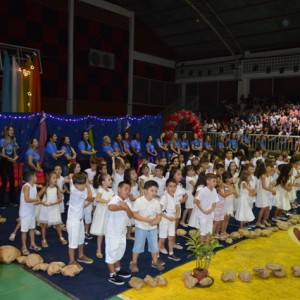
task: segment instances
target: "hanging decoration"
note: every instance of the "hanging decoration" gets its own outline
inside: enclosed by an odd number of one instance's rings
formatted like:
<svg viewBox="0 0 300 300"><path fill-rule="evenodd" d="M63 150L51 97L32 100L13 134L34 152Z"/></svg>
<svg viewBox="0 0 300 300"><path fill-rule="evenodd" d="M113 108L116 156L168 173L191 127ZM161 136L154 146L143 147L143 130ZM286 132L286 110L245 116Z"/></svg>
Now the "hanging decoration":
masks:
<svg viewBox="0 0 300 300"><path fill-rule="evenodd" d="M183 120L184 119L191 125L193 133L197 134L198 138L202 138L202 127L197 116L191 111L189 110L179 110L172 114L169 118L165 125L163 130L166 134L166 137L165 137L167 141L171 139L174 131L179 121Z"/></svg>

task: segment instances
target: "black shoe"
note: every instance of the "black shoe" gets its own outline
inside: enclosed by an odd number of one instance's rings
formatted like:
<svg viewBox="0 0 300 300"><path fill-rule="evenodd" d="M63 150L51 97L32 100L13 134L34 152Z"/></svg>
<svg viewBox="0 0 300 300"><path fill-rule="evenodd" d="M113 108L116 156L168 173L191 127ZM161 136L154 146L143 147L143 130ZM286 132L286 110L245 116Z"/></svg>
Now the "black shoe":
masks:
<svg viewBox="0 0 300 300"><path fill-rule="evenodd" d="M130 278L131 276L131 274L125 270L121 268L120 270L116 272L118 276L125 278Z"/></svg>
<svg viewBox="0 0 300 300"><path fill-rule="evenodd" d="M85 233L85 238L91 240L89 239L93 239L93 236L88 233Z"/></svg>
<svg viewBox="0 0 300 300"><path fill-rule="evenodd" d="M108 281L116 285L123 285L124 283L124 282L120 277L119 275L115 274L109 278Z"/></svg>

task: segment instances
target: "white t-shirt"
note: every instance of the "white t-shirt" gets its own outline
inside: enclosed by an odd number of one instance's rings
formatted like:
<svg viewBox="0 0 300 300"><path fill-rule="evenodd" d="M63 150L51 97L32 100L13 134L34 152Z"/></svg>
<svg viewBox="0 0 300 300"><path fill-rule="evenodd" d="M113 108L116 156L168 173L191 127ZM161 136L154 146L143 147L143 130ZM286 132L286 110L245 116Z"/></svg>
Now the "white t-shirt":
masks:
<svg viewBox="0 0 300 300"><path fill-rule="evenodd" d="M164 177L160 178L158 177L154 177L153 180L156 181L159 187L158 188L157 194L160 198L164 193L164 192L166 185L166 179Z"/></svg>
<svg viewBox="0 0 300 300"><path fill-rule="evenodd" d="M34 203L29 203L25 201L24 188L25 186L29 186L29 198L31 199L35 199L37 196L37 189L35 183L32 187L29 183L25 183L22 188L20 196L20 201L19 216L21 217L25 217L34 216L35 214L35 207Z"/></svg>
<svg viewBox="0 0 300 300"><path fill-rule="evenodd" d="M161 197L160 201L162 212L171 217L175 217L176 213L176 206L180 204L178 200L176 197L172 197L170 194L166 193ZM163 217L161 221L161 223L167 223L170 221Z"/></svg>
<svg viewBox="0 0 300 300"><path fill-rule="evenodd" d="M70 198L69 200L68 219L79 219L79 220L83 218L84 210L84 203L87 198L88 192L86 187L83 191L78 190L73 184L70 188Z"/></svg>
<svg viewBox="0 0 300 300"><path fill-rule="evenodd" d="M108 210L107 217L107 222L106 235L113 236L121 236L126 235L127 229L127 224L129 219L126 211L125 210L115 211ZM112 204L117 205L118 205L119 201L124 201L117 195L112 198L108 204L108 206Z"/></svg>
<svg viewBox="0 0 300 300"><path fill-rule="evenodd" d="M92 183L95 175L96 174L96 170L94 171L90 168L86 169L85 171L87 174L89 182Z"/></svg>
<svg viewBox="0 0 300 300"><path fill-rule="evenodd" d="M157 215L161 213L161 207L159 201L154 198L153 199L149 201L144 196L137 198L134 203L132 211L137 212L142 216L145 217L149 217L154 219L158 216ZM157 225L152 226L148 223L135 219L135 226L144 230L152 230L158 227L157 226Z"/></svg>
<svg viewBox="0 0 300 300"><path fill-rule="evenodd" d="M199 192L196 197L196 200L200 202L201 205L204 210L208 210L212 208L213 204L219 202L219 198L216 189L211 190L207 187L206 187L199 189ZM209 219L214 217L214 211L210 214L209 215L205 214L197 207L197 216L200 218L205 219Z"/></svg>
<svg viewBox="0 0 300 300"><path fill-rule="evenodd" d="M64 193L62 192L63 190L64 181L64 177L62 176L60 176L57 180L57 185L62 193L61 192L62 198L63 200L64 198Z"/></svg>
<svg viewBox="0 0 300 300"><path fill-rule="evenodd" d="M229 166L230 163L235 161L232 159L228 160L230 159L225 158L224 162L225 166L225 170L227 170Z"/></svg>

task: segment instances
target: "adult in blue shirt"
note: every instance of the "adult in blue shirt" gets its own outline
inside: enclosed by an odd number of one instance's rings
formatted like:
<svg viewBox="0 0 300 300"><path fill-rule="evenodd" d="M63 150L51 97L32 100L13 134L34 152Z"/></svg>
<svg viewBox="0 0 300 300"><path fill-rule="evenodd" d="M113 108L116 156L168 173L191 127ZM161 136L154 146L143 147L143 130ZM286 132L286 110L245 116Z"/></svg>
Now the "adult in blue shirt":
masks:
<svg viewBox="0 0 300 300"><path fill-rule="evenodd" d="M68 175L69 164L70 164L72 160L75 160L77 156L76 152L70 143L70 138L67 136L63 136L61 139L60 145L60 149L65 151L64 156L63 154L60 158L60 163L62 170L62 176L64 177Z"/></svg>
<svg viewBox="0 0 300 300"><path fill-rule="evenodd" d="M234 153L232 154L236 154L238 150L238 145L239 145L237 137L237 135L234 131L233 133L231 133L228 143L228 149L229 149Z"/></svg>
<svg viewBox="0 0 300 300"><path fill-rule="evenodd" d="M102 147L103 153L103 157L107 164L107 168L108 174L112 175L112 159L114 156L118 156L118 154L116 153L111 145L111 140L109 136L104 136L103 139L103 144L102 142L103 148Z"/></svg>
<svg viewBox="0 0 300 300"><path fill-rule="evenodd" d="M6 192L7 182L9 180L9 202L13 205L17 205L17 201L16 194L14 176L14 164L18 158L17 151L16 151L18 147L14 133L14 129L11 125L4 128L4 138L0 142L1 153L0 166L0 174L2 183L0 189L0 204L1 208L5 208L4 197Z"/></svg>
<svg viewBox="0 0 300 300"><path fill-rule="evenodd" d="M174 156L179 156L180 154L180 148L178 138L178 133L174 132L176 133L173 133L172 139L170 140L168 144L169 148L169 152L170 158L169 157L170 161Z"/></svg>
<svg viewBox="0 0 300 300"><path fill-rule="evenodd" d="M117 155L123 158L123 159L127 158L127 154L128 155L125 151L121 133L117 133L115 137L115 142L113 144L113 152L117 153L115 154Z"/></svg>
<svg viewBox="0 0 300 300"><path fill-rule="evenodd" d="M155 159L157 156L157 152L153 143L153 137L150 135L148 135L146 139L146 151L148 158L148 159L150 163L154 163Z"/></svg>
<svg viewBox="0 0 300 300"><path fill-rule="evenodd" d="M79 149L77 156L77 161L80 165L82 171L86 170L86 169L90 168L90 158L95 155L97 151L91 146L89 139L88 131L84 131L82 134L82 138L78 145L78 151Z"/></svg>
<svg viewBox="0 0 300 300"><path fill-rule="evenodd" d="M27 152L26 150L25 157L23 167L23 172L26 171L41 172L43 171L39 165L40 157L39 153L38 152L39 143L37 139L35 138L34 138L29 141L29 144Z"/></svg>
<svg viewBox="0 0 300 300"><path fill-rule="evenodd" d="M247 129L249 128L245 129L243 134L240 137L240 141L239 148L244 150L245 151L245 155L248 157L249 156L250 142L250 138L249 129Z"/></svg>
<svg viewBox="0 0 300 300"><path fill-rule="evenodd" d="M188 155L190 151L190 147L189 142L187 138L187 133L185 132L181 134L181 140L180 138L179 143L180 153L183 154L184 158L184 162L186 163L188 159Z"/></svg>
<svg viewBox="0 0 300 300"><path fill-rule="evenodd" d="M140 132L136 132L133 139L130 144L131 150L131 152L133 153L132 160L133 166L137 171L138 169L138 163L142 156L142 151L140 137L141 137Z"/></svg>
<svg viewBox="0 0 300 300"><path fill-rule="evenodd" d="M224 135L219 135L216 147L216 149L220 155L224 155L225 151L225 145L224 143L225 139Z"/></svg>
<svg viewBox="0 0 300 300"><path fill-rule="evenodd" d="M211 152L212 150L213 152L213 148L211 143L211 139L209 135L207 135L203 145L203 149Z"/></svg>
<svg viewBox="0 0 300 300"><path fill-rule="evenodd" d="M193 140L191 142L191 148L193 152L194 155L198 156L200 151L202 151L203 146L202 143L202 139L198 138L198 137L197 133L194 133L193 136Z"/></svg>
<svg viewBox="0 0 300 300"><path fill-rule="evenodd" d="M42 165L45 175L46 175L53 171L54 167L58 163L58 159L65 153L65 150L58 150L56 145L57 139L57 135L54 133L50 133L52 134L48 134L48 136L44 150L44 156Z"/></svg>
<svg viewBox="0 0 300 300"><path fill-rule="evenodd" d="M159 157L163 157L167 158L168 150L168 146L164 139L165 137L165 132L161 132L159 137L156 140L156 146L157 152Z"/></svg>

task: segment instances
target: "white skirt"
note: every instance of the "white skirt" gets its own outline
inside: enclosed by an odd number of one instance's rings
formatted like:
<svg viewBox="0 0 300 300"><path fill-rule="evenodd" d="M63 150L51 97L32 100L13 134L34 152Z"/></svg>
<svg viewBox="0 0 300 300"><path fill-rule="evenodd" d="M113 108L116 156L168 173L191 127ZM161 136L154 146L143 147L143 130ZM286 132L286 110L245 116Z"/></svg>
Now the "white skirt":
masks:
<svg viewBox="0 0 300 300"><path fill-rule="evenodd" d="M107 223L108 206L105 204L100 204L98 203L95 210L91 226L90 233L94 235L101 236L105 235L105 234Z"/></svg>

